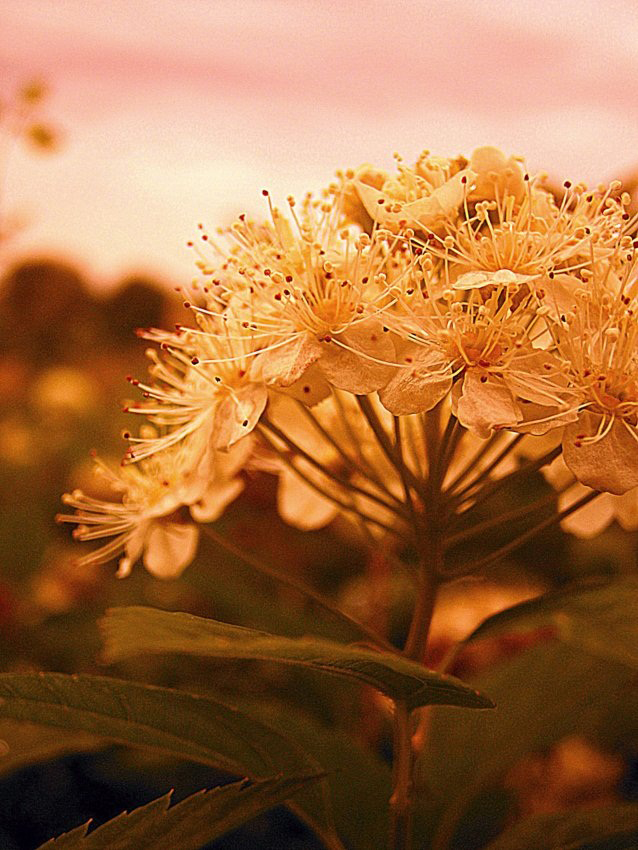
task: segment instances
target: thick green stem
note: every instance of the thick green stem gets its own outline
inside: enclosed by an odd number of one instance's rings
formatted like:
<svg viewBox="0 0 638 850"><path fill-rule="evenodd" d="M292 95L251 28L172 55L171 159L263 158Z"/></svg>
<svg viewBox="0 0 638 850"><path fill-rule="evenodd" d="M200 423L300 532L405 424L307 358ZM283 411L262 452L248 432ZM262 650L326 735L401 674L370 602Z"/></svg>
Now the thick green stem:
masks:
<svg viewBox="0 0 638 850"><path fill-rule="evenodd" d="M404 703L397 703L395 707L394 720L394 730L393 792L390 802L391 813L390 834L390 849L395 850L411 850L412 846L412 770L413 764L411 715Z"/></svg>
<svg viewBox="0 0 638 850"><path fill-rule="evenodd" d="M395 706L393 737L393 792L390 803L391 814L389 847L393 850L412 850L413 790L413 778L414 754L412 741L413 727L413 714L407 710L405 704L398 702ZM432 568L432 563L422 562L421 577L412 621L404 649L404 654L414 660L423 661L436 597L436 576Z"/></svg>
<svg viewBox="0 0 638 850"><path fill-rule="evenodd" d="M420 558L419 580L416 600L409 631L403 651L405 656L423 663L436 597L438 578L442 571L444 550L440 524L441 470L431 460L437 457L440 449L440 433L437 419L432 415L425 424L430 473L424 489L427 495L424 520L414 524ZM394 786L391 802L390 850L412 850L413 788L414 749L412 740L413 732L413 716L401 702L395 705L394 726L394 751L393 774ZM397 458L403 459L400 452Z"/></svg>

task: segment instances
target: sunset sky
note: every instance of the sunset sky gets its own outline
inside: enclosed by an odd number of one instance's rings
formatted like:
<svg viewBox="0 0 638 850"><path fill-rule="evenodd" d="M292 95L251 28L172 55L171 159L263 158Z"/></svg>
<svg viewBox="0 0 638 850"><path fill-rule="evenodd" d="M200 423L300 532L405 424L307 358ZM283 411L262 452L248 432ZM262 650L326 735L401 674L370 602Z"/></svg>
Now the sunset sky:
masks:
<svg viewBox="0 0 638 850"><path fill-rule="evenodd" d="M185 245L200 220L213 227L243 210L260 211L262 186L279 198L323 186L337 169L367 161L390 167L395 149L411 160L425 147L439 154L467 153L480 144L496 144L507 152L525 154L531 169L543 168L558 176L597 182L638 166L638 18L634 2L580 0L535 4L518 0L456 0L399 2L310 0L153 0L2 0L0 15L0 67L3 91L31 76L46 78L53 91L45 115L64 130L64 147L55 157L12 156L4 205L29 218L29 225L10 249L13 259L37 252L77 261L99 284L108 286L121 274L145 270L176 284L191 279L193 260Z"/></svg>

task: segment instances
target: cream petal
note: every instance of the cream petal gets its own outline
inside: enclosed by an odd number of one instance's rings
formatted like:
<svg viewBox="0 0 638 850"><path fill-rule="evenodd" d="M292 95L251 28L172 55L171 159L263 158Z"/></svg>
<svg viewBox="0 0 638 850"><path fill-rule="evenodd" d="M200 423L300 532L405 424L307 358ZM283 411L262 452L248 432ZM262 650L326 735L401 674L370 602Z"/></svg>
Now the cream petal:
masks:
<svg viewBox="0 0 638 850"><path fill-rule="evenodd" d="M574 474L580 481L593 489L620 495L638 486L638 442L628 431L622 421L616 421L604 437L593 442L583 442L579 435L591 436L595 435L602 423L602 415L586 411L581 414L577 422L566 427L563 442L563 452L565 461Z"/></svg>
<svg viewBox="0 0 638 850"><path fill-rule="evenodd" d="M535 282L533 288L543 306L547 308L549 317L556 320L573 309L575 301L575 290L583 288L583 281L574 275L563 273L550 278L546 276Z"/></svg>
<svg viewBox="0 0 638 850"><path fill-rule="evenodd" d="M495 426L518 422L522 417L520 406L516 402L511 393L501 378L477 369L467 369L461 387L458 391L458 400L456 406L456 415L462 425L484 438L489 437ZM485 376L488 380L482 381Z"/></svg>
<svg viewBox="0 0 638 850"><path fill-rule="evenodd" d="M382 225L397 224L403 220L426 227L434 220L448 214L459 207L462 202L466 189L474 180L475 174L472 170L466 169L459 172L429 194L414 201L404 202L392 197L368 184L358 181L354 182L357 192L366 210L372 219ZM391 211L395 204L401 205L398 212Z"/></svg>
<svg viewBox="0 0 638 850"><path fill-rule="evenodd" d="M524 177L520 164L512 157L506 158L500 149L490 146L484 146L474 150L471 156L469 165L476 174L474 191L472 193L473 198L492 200L496 197L496 191L498 187L498 197L502 199L505 193L521 198L525 190Z"/></svg>
<svg viewBox="0 0 638 850"><path fill-rule="evenodd" d="M130 573L132 567L141 556L146 543L148 533L152 525L152 521L146 519L141 521L131 535L125 547L125 557L121 559L117 575L122 578Z"/></svg>
<svg viewBox="0 0 638 850"><path fill-rule="evenodd" d="M558 413L556 407L549 407L528 402L521 402L520 407L521 417L517 422L509 423L503 423L504 426L523 434L528 434L538 437L544 436L563 427L563 426L573 422L578 418L578 411L573 409Z"/></svg>
<svg viewBox="0 0 638 850"><path fill-rule="evenodd" d="M563 398L568 395L564 377L560 373L560 363L555 357L543 351L534 351L530 349L513 357L508 366L505 378L514 395L533 403L547 407L553 407L557 410L564 405Z"/></svg>
<svg viewBox="0 0 638 850"><path fill-rule="evenodd" d="M395 415L403 415L424 412L432 409L448 393L452 386L451 367L444 362L438 353L416 346L413 349L402 353L402 360L410 356L412 363L411 368L398 368L388 384L379 390L379 398L386 409Z"/></svg>
<svg viewBox="0 0 638 850"><path fill-rule="evenodd" d="M324 377L318 364L314 363L305 371L301 378L289 386L280 388L280 391L312 408L331 394L330 385Z"/></svg>
<svg viewBox="0 0 638 850"><path fill-rule="evenodd" d="M426 197L409 203L404 206L402 217L407 218L408 222L416 223L426 227L436 219L449 214L458 208L462 203L467 187L471 186L476 176L475 172L470 169L463 169Z"/></svg>
<svg viewBox="0 0 638 850"><path fill-rule="evenodd" d="M308 368L321 356L322 346L317 340L307 334L303 334L282 345L260 354L256 357L254 365L255 377L260 376L266 383L282 387L290 386L300 379Z"/></svg>
<svg viewBox="0 0 638 850"><path fill-rule="evenodd" d="M500 270L487 272L479 271L471 271L463 274L458 277L452 286L452 290L461 290L465 291L475 289L479 289L489 285L508 286L527 283L534 279L538 275L529 275L516 273L508 269L498 269Z"/></svg>
<svg viewBox="0 0 638 850"><path fill-rule="evenodd" d="M190 514L196 522L204 523L213 522L221 516L227 506L238 497L244 488L244 482L239 479L219 483L212 483L197 502L193 503L190 507Z"/></svg>
<svg viewBox="0 0 638 850"><path fill-rule="evenodd" d="M262 384L252 383L233 391L233 396L228 396L217 408L213 427L212 438L214 447L218 449L227 449L236 443L252 431L256 425L266 405L268 394L266 386Z"/></svg>
<svg viewBox="0 0 638 850"><path fill-rule="evenodd" d="M155 522L150 529L147 538L143 561L147 570L157 578L166 579L176 578L192 561L196 553L199 534L199 529L195 525L188 523L162 522Z"/></svg>
<svg viewBox="0 0 638 850"><path fill-rule="evenodd" d="M338 508L333 502L321 495L288 467L283 467L280 474L277 497L278 509L280 515L284 521L293 526L303 530L312 530L324 527L335 518L338 512Z"/></svg>
<svg viewBox="0 0 638 850"><path fill-rule="evenodd" d="M394 363L396 358L394 344L389 334L384 332L381 323L374 321L352 326L345 332L328 343L324 343L320 364L321 369L328 381L337 388L356 394L368 394L381 388L392 378L396 370Z"/></svg>
<svg viewBox="0 0 638 850"><path fill-rule="evenodd" d="M392 204L393 200L386 194L370 184L358 180L353 182L357 193L366 211L372 220L381 224L396 223L402 218L401 213L390 213L386 207Z"/></svg>

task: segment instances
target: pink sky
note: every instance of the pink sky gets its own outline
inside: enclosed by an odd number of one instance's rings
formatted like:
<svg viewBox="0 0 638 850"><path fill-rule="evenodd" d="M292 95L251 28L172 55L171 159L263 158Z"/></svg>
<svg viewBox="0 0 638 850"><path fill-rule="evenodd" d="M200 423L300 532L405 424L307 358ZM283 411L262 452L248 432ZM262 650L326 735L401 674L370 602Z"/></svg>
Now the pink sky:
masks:
<svg viewBox="0 0 638 850"><path fill-rule="evenodd" d="M263 185L280 197L325 185L335 169L370 161L390 167L394 149L411 160L424 146L439 154L457 154L488 143L527 157L530 168L596 182L638 164L638 19L634 2L580 0L535 4L519 0L408 2L305 0L108 0L2 0L0 70L7 84L37 74L47 78L54 90L46 111L65 130L63 151L52 158L14 157L7 183L8 205L29 217L32 223L12 248L13 256L50 252L77 260L106 286L124 272L149 271L179 283L193 276L192 257L184 246L201 219L212 227L244 209L259 211Z"/></svg>

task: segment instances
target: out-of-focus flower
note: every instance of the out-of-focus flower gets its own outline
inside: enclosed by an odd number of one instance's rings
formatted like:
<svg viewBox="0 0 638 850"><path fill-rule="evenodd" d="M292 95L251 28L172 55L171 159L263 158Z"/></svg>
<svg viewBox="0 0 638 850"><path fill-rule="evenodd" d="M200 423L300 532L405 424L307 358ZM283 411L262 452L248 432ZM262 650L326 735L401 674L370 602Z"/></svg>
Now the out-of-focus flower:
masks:
<svg viewBox="0 0 638 850"><path fill-rule="evenodd" d="M98 398L97 389L87 374L78 369L62 366L56 366L48 369L37 377L31 389L31 400L40 411L45 414L70 414L83 415L88 413L95 408Z"/></svg>
<svg viewBox="0 0 638 850"><path fill-rule="evenodd" d="M625 769L624 759L619 754L606 752L579 736L570 736L557 743L549 752L527 756L509 771L505 779L505 786L516 794L520 817L582 807L607 805L620 802L620 796L616 789Z"/></svg>
<svg viewBox="0 0 638 850"><path fill-rule="evenodd" d="M221 456L213 451L205 451L198 441L184 441L178 446L156 454L140 463L123 466L116 474L102 465L98 466L109 478L114 489L121 494L121 502L93 498L78 490L62 497L65 504L76 509L76 514L59 514L58 521L77 524L73 537L83 542L111 538L107 543L79 559L84 564L105 563L124 552L119 564L118 577L128 576L136 560L141 558L146 568L158 578L175 578L195 557L199 533L198 527L192 522L190 514L198 521L210 521L218 517L244 486L237 476L245 461L246 444L242 444L235 453Z"/></svg>
<svg viewBox="0 0 638 850"><path fill-rule="evenodd" d="M580 509L566 517L560 522L563 529L581 538L590 539L598 535L615 520L626 531L638 531L638 486L620 495L604 492ZM558 506L561 512L581 498L593 491L575 479L561 455L543 470L545 477L559 493Z"/></svg>

